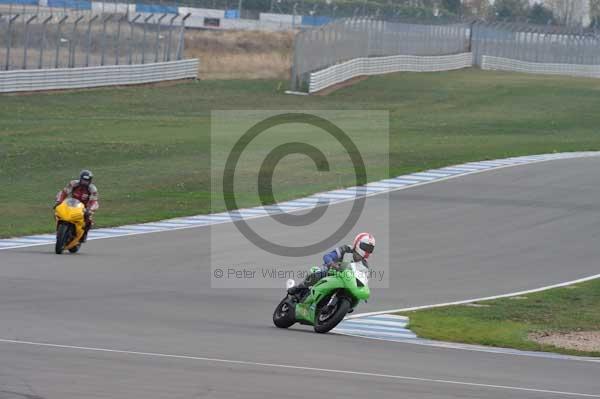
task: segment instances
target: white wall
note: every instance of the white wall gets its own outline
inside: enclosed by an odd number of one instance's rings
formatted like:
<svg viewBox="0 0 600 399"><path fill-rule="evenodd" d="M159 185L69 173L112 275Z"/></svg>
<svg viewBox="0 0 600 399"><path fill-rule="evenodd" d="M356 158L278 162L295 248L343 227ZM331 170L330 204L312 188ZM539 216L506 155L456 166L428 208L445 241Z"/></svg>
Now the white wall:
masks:
<svg viewBox="0 0 600 399"><path fill-rule="evenodd" d="M302 16L300 15L283 14L267 13L259 13L259 20L267 22L270 22L290 25L294 24L295 25L300 25L302 21Z"/></svg>
<svg viewBox="0 0 600 399"><path fill-rule="evenodd" d="M252 30L262 30L271 31L288 30L292 28L291 24L276 22L256 20L240 19L222 19L220 28L225 29Z"/></svg>
<svg viewBox="0 0 600 399"><path fill-rule="evenodd" d="M225 12L224 10L212 9L201 8L179 7L178 9L180 14L183 15L190 13L192 17L197 17L218 18L224 18Z"/></svg>
<svg viewBox="0 0 600 399"><path fill-rule="evenodd" d="M107 13L114 14L112 13L122 14L126 14L128 11L130 14L135 13L135 4L119 3L97 2L93 1L91 5L94 13Z"/></svg>
<svg viewBox="0 0 600 399"><path fill-rule="evenodd" d="M584 77L600 78L600 65L583 65L569 64L547 63L537 63L515 60L501 57L483 56L482 61L482 69L487 70L496 70L539 74L560 75Z"/></svg>

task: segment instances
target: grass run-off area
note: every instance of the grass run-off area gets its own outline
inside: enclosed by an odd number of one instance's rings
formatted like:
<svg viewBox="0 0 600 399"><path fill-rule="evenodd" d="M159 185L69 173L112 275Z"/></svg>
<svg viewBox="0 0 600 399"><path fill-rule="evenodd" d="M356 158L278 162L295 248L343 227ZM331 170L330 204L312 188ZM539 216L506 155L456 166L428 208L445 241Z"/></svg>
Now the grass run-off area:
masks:
<svg viewBox="0 0 600 399"><path fill-rule="evenodd" d="M577 355L600 356L600 351L591 351L567 349L529 340L530 334L543 335L577 332L600 332L600 278L583 283L520 296L487 301L476 302L472 304L434 308L402 313L410 318L410 328L420 337L438 340L537 351L546 351ZM597 341L595 347L600 347Z"/></svg>
<svg viewBox="0 0 600 399"><path fill-rule="evenodd" d="M287 82L267 80L243 81L203 81L154 86L86 90L73 92L0 96L0 237L52 231L53 223L50 207L58 190L82 168L90 168L95 174L101 198L101 208L96 217L98 226L108 226L224 210L222 196L211 187L210 174L224 165L210 162L210 124L211 110L283 109L288 110L354 110L389 110L389 150L385 135L364 135L369 144L382 144L368 149L364 157L376 164L369 175L370 180L470 161L552 152L600 149L600 80L463 70L444 73L403 73L371 78L327 96L295 96L283 94ZM291 156L281 161L275 171L274 193L278 201L352 184L349 168L333 176L324 172L315 173L315 165L307 157ZM257 205L255 172L263 160L257 151L248 155L247 166L242 172L241 189L236 186L238 206ZM332 164L342 156L332 146L325 151ZM217 136L216 148L223 149L219 140L229 137L226 132ZM379 162L389 156L389 169ZM293 131L288 131L282 136L294 139Z"/></svg>

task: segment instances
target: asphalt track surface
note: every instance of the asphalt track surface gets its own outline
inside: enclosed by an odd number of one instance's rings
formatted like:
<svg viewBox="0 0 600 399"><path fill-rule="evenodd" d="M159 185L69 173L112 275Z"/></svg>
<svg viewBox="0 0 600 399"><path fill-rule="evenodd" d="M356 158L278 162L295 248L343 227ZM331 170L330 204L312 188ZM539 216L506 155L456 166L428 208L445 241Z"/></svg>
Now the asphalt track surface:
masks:
<svg viewBox="0 0 600 399"><path fill-rule="evenodd" d="M304 398L308 397L383 398L527 398L600 397L600 363L527 357L427 347L334 335L317 335L304 326L281 331L272 325L271 313L284 292L280 289L219 289L210 287L210 261L236 264L241 260L272 265L274 257L243 241L232 223L217 226L93 241L77 256L56 256L49 245L0 252L0 398ZM513 167L435 183L370 198L358 224L376 233L379 248L391 248L390 288L375 289L371 301L360 308L362 312L458 300L533 288L598 273L600 222L600 158L584 158ZM380 230L382 207L390 207L391 231ZM333 219L350 206L348 202L329 209ZM306 233L303 227L283 239L293 242ZM266 218L254 220L255 226L272 222Z"/></svg>

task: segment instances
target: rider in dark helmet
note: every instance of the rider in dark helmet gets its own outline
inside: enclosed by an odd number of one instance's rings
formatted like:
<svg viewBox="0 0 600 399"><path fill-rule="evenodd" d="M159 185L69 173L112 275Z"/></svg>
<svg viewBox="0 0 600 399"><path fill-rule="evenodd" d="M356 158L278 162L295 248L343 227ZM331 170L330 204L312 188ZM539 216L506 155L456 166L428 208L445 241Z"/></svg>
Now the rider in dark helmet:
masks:
<svg viewBox="0 0 600 399"><path fill-rule="evenodd" d="M64 189L63 189L57 194L55 206L59 204L67 198L69 197L77 199L85 205L85 223L84 234L80 242L85 242L89 230L93 224L93 213L99 208L98 197L98 191L96 187L92 182L93 178L93 173L89 170L81 170L78 180L71 180Z"/></svg>
<svg viewBox="0 0 600 399"><path fill-rule="evenodd" d="M344 245L329 252L323 256L323 265L316 271L308 275L303 282L288 289L288 293L295 295L315 284L322 278L326 276L331 268L336 269L342 261L349 261L350 259L346 259L351 253L351 262L362 262L364 266L368 267L367 259L374 250L375 244L375 238L369 233L360 233L354 239L352 247Z"/></svg>

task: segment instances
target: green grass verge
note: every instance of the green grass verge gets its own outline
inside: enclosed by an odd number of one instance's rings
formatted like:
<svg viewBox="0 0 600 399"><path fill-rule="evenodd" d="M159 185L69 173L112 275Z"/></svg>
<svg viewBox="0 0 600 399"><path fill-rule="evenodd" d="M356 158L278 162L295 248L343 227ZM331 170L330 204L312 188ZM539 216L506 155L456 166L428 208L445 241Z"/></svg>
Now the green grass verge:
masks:
<svg viewBox="0 0 600 399"><path fill-rule="evenodd" d="M600 356L600 352L587 352L560 348L549 345L544 345L528 340L529 333L543 332L600 331L600 279L517 297L506 298L474 303L480 307L459 305L400 313L410 318L410 329L421 337L436 340L538 351L547 351L568 354L594 356Z"/></svg>
<svg viewBox="0 0 600 399"><path fill-rule="evenodd" d="M62 93L0 96L0 233L1 237L52 231L52 220L49 207L56 192L83 167L93 169L100 190L102 207L97 217L99 227L223 210L222 203L210 185L209 143L210 111L216 109L283 109L390 110L390 169L381 169L372 179L470 161L558 151L595 150L600 148L599 80L555 77L463 70L451 72L428 74L404 73L372 78L326 97L283 95L281 81L203 81L164 87L111 88ZM283 200L345 185L344 179L316 179L312 166L308 175L292 160L278 166L279 183L275 189L276 199ZM238 198L240 206L257 205L256 196L249 191Z"/></svg>

